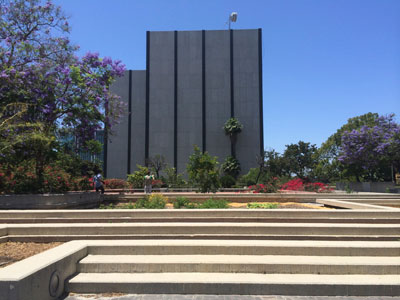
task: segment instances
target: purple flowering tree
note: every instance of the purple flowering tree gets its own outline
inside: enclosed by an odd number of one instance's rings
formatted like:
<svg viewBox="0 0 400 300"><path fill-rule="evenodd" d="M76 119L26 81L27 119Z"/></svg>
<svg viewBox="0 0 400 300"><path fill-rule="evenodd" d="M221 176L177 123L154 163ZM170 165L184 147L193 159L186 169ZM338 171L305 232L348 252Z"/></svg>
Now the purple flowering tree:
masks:
<svg viewBox="0 0 400 300"><path fill-rule="evenodd" d="M113 124L117 122L122 106L117 96L112 94L109 88L116 77L122 76L125 70L124 65L107 57L101 58L98 53L88 53L81 59L74 54L78 47L71 44L68 38L70 28L67 20L60 7L56 6L50 1L44 3L39 0L0 0L0 121L7 125L0 127L0 135L10 152L18 156L24 147L25 156L35 156L38 174L49 158L46 153L54 148L54 141L60 132L67 132L76 137L81 148L94 138L95 131L104 128L111 130ZM46 141L47 149L34 149L28 146L37 140Z"/></svg>
<svg viewBox="0 0 400 300"><path fill-rule="evenodd" d="M386 116L380 116L376 121L374 126L362 126L359 130L345 131L342 137L341 150L341 154L338 159L342 163L350 168L358 180L362 179L367 180L381 180L385 177L384 173L393 172L393 168L399 170L400 142L400 125L394 121L394 114Z"/></svg>

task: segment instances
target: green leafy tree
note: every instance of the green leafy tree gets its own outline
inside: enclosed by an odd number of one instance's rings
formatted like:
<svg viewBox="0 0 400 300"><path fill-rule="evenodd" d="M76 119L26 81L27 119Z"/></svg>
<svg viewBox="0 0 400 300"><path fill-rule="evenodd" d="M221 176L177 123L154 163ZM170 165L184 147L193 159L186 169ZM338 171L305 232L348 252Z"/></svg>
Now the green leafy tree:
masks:
<svg viewBox="0 0 400 300"><path fill-rule="evenodd" d="M194 186L199 188L200 192L204 193L209 192L216 192L219 187L218 164L216 157L212 157L206 152L202 153L198 146L194 146L194 152L189 158L189 162L187 165L187 172L189 176L190 181Z"/></svg>
<svg viewBox="0 0 400 300"><path fill-rule="evenodd" d="M376 125L380 114L368 112L369 113L351 118L348 119L347 123L340 128L323 143L315 155L317 163L313 171L313 175L321 181L326 182L331 182L341 180L360 181L359 172L362 171L351 165L345 166L338 159L340 154L342 143L342 137L345 132L354 130L358 130L363 126L367 126L372 127Z"/></svg>
<svg viewBox="0 0 400 300"><path fill-rule="evenodd" d="M286 149L282 157L288 174L293 174L302 179L308 179L311 174L313 169L316 164L315 154L317 151L316 145L300 141L296 144L286 145Z"/></svg>
<svg viewBox="0 0 400 300"><path fill-rule="evenodd" d="M232 156L236 158L236 145L238 134L242 132L243 126L239 121L237 118L232 117L228 119L224 125L223 129L226 135L229 136L231 142L232 152Z"/></svg>

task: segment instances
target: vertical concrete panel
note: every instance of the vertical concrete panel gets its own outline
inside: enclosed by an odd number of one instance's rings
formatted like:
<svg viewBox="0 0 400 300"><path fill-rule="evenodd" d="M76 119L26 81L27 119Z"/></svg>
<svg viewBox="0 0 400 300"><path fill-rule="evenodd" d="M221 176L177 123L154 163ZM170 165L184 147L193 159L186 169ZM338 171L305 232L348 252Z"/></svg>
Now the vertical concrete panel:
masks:
<svg viewBox="0 0 400 300"><path fill-rule="evenodd" d="M178 122L177 135L178 133L177 148L177 153L178 157L177 166L178 172L185 172L189 155L193 154L193 144L202 147L202 31L180 31L178 34L178 104L177 108Z"/></svg>
<svg viewBox="0 0 400 300"><path fill-rule="evenodd" d="M150 54L149 63L150 63L149 84L149 157L153 156L157 154L163 155L169 165L173 165L174 159L174 68L174 32L150 32Z"/></svg>
<svg viewBox="0 0 400 300"><path fill-rule="evenodd" d="M146 71L132 71L132 102L131 145L131 172L137 170L136 164L145 165L145 121L146 87Z"/></svg>
<svg viewBox="0 0 400 300"><path fill-rule="evenodd" d="M235 117L243 124L243 131L239 134L236 146L236 155L241 164L242 174L247 173L250 168L256 167L256 155L260 155L260 135L259 104L259 85L258 68L259 64L258 55L258 30L233 30L233 46L234 92Z"/></svg>
<svg viewBox="0 0 400 300"><path fill-rule="evenodd" d="M122 114L119 120L119 124L114 125L112 129L112 134L108 136L107 168L107 178L118 178L125 179L127 172L128 143L128 112L129 90L129 71L126 71L123 77L117 79L110 88L111 92L115 93L121 97L121 101L125 104Z"/></svg>
<svg viewBox="0 0 400 300"><path fill-rule="evenodd" d="M206 31L205 36L205 58L206 102L206 150L213 156L217 156L220 162L224 161L226 157L230 155L231 151L229 138L224 134L223 127L224 123L230 118L230 40L229 31L226 30L222 31Z"/></svg>

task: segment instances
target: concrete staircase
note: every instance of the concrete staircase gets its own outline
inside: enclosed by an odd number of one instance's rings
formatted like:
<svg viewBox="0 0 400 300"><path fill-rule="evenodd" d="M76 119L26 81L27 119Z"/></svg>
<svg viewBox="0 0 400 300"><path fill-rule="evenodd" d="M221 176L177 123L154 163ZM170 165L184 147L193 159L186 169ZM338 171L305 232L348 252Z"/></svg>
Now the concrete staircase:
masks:
<svg viewBox="0 0 400 300"><path fill-rule="evenodd" d="M184 294L216 294L328 296L400 296L400 210L247 210L231 209L227 210L163 210L15 211L0 212L0 233L4 241L63 241L80 240L87 246L74 245L77 258L68 257L70 270L65 288L67 292L85 293ZM55 269L61 272L65 267L53 262Z"/></svg>
<svg viewBox="0 0 400 300"><path fill-rule="evenodd" d="M171 240L145 241L116 241L107 245L91 247L87 256L79 262L77 268L78 274L69 280L66 290L77 293L101 293L118 292L144 294L158 293L165 294L222 294L273 295L389 296L400 295L400 242L286 241L257 241Z"/></svg>

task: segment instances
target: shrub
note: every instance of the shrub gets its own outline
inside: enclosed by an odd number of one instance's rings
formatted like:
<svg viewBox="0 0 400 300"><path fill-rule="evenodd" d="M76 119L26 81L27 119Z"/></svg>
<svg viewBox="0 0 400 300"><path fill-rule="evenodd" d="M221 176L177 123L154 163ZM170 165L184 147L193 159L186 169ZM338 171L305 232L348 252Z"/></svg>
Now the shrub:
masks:
<svg viewBox="0 0 400 300"><path fill-rule="evenodd" d="M186 185L187 184L183 178L182 174L177 173L175 168L171 167L169 167L164 169L165 176L163 177L162 178L163 182L165 182L166 186L169 187L181 187Z"/></svg>
<svg viewBox="0 0 400 300"><path fill-rule="evenodd" d="M189 200L185 197L179 196L177 197L175 197L177 198L173 200L173 207L177 209L182 208L180 207L185 207L189 204Z"/></svg>
<svg viewBox="0 0 400 300"><path fill-rule="evenodd" d="M201 152L198 146L194 146L194 152L189 158L189 162L187 165L187 170L189 178L193 185L199 188L201 193L212 192L216 192L219 186L218 169L217 170L218 163L216 157L212 157L206 152Z"/></svg>
<svg viewBox="0 0 400 300"><path fill-rule="evenodd" d="M163 184L162 180L155 179L153 180L152 181L152 186L156 188L161 188Z"/></svg>
<svg viewBox="0 0 400 300"><path fill-rule="evenodd" d="M289 181L281 186L282 191L283 190L298 191L308 191L320 193L325 192L331 192L332 190L329 186L329 185L319 182L311 183L307 183L301 179L297 178Z"/></svg>
<svg viewBox="0 0 400 300"><path fill-rule="evenodd" d="M264 184L258 184L250 186L249 185L249 190L252 191L254 192L252 193L275 193L279 190L280 186L280 183L279 178L275 177L271 178L270 177L269 181Z"/></svg>
<svg viewBox="0 0 400 300"><path fill-rule="evenodd" d="M213 208L217 209L228 208L228 201L224 199L217 199L209 198L198 206L198 208L209 209L213 209Z"/></svg>
<svg viewBox="0 0 400 300"><path fill-rule="evenodd" d="M230 188L235 185L236 182L234 177L233 177L229 175L225 175L220 178L221 186L225 188Z"/></svg>
<svg viewBox="0 0 400 300"><path fill-rule="evenodd" d="M116 208L113 206L115 205L111 203L107 205L103 204L100 204L99 209L112 209Z"/></svg>
<svg viewBox="0 0 400 300"><path fill-rule="evenodd" d="M110 179L105 179L104 182L104 187L107 189L122 189L127 187L127 183L125 180L121 179L116 179L112 178Z"/></svg>
<svg viewBox="0 0 400 300"><path fill-rule="evenodd" d="M88 177L85 176L81 177L76 177L71 179L70 190L79 191L87 191L93 189L94 189L93 180L93 178L92 177Z"/></svg>
<svg viewBox="0 0 400 300"><path fill-rule="evenodd" d="M275 209L279 207L278 203L264 203L250 202L252 203L247 203L247 208L254 209L258 208L267 209Z"/></svg>
<svg viewBox="0 0 400 300"><path fill-rule="evenodd" d="M138 170L133 173L128 175L127 181L132 187L133 188L143 188L144 186L144 176L147 175L148 169L149 168L139 165L137 165Z"/></svg>
<svg viewBox="0 0 400 300"><path fill-rule="evenodd" d="M155 193L148 196L147 196L136 201L134 208L138 208L157 209L161 209L165 208L166 202L169 199L161 194Z"/></svg>

